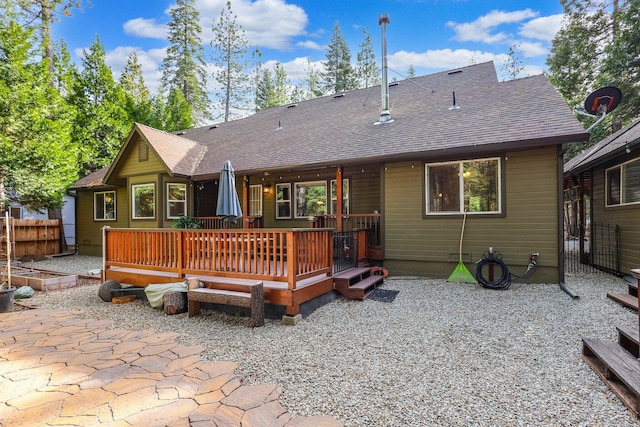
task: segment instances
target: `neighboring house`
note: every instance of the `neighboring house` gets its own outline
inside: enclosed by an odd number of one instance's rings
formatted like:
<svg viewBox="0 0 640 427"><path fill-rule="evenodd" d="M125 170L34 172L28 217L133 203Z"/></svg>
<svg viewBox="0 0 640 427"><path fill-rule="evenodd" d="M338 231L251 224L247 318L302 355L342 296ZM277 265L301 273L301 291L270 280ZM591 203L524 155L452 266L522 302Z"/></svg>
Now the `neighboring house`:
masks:
<svg viewBox="0 0 640 427"><path fill-rule="evenodd" d="M630 269L640 268L640 119L633 123L618 131L579 154L567 162L564 169L565 193L565 204L569 205L567 221L570 237L579 239L582 261L617 274L626 275L630 274Z"/></svg>
<svg viewBox="0 0 640 427"><path fill-rule="evenodd" d="M381 115L381 90L378 86L267 109L243 119L170 134L136 123L113 164L76 182L78 210L78 245L80 254L101 255L101 228L170 227L180 215L203 217L215 215L217 180L225 160L229 160L235 169L239 194L243 195L245 214L260 217L264 228L308 227L313 216L335 214L340 204L344 213L351 215L380 213L380 257L391 274L448 276L456 266L463 213L468 211L462 256L474 272L473 263L493 246L513 273L523 272L532 252L540 252L539 268L532 282L556 282L562 279L562 158L565 143L588 140L588 134L546 77L541 75L499 83L494 65L490 62L393 83L389 87L391 122L376 125ZM343 182L342 204L339 199L339 182Z"/></svg>

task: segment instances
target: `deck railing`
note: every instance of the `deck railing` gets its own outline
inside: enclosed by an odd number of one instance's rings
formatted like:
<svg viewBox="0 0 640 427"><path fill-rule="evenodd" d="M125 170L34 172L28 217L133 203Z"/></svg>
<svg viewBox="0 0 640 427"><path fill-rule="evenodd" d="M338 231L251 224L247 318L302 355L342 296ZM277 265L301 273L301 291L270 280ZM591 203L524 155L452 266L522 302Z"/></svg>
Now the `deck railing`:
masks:
<svg viewBox="0 0 640 427"><path fill-rule="evenodd" d="M342 224L342 231L367 230L367 241L369 246L381 246L380 222L381 214L377 213L372 214L351 214L343 215ZM310 226L314 228L333 228L337 229L337 215L332 214L326 215L319 215L310 220Z"/></svg>
<svg viewBox="0 0 640 427"><path fill-rule="evenodd" d="M332 229L228 229L224 230L180 229L116 229L104 228L104 268L131 268L175 273L180 279L188 275L211 275L247 279L287 282L289 289L295 289L298 281L319 274L332 275Z"/></svg>
<svg viewBox="0 0 640 427"><path fill-rule="evenodd" d="M201 229L240 229L247 228L251 229L258 228L263 228L263 217L259 216L246 216L239 219L235 222L224 221L222 216L213 216L211 217L196 217L195 219L200 225Z"/></svg>

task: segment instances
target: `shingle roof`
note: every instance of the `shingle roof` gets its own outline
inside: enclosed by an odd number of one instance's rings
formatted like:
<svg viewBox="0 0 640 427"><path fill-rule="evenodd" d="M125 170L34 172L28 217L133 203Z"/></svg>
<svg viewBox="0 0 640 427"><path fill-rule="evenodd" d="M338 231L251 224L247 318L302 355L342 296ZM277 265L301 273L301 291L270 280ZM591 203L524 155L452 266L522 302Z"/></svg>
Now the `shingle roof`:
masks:
<svg viewBox="0 0 640 427"><path fill-rule="evenodd" d="M243 119L181 131L173 135L139 124L134 126L149 142L172 173L198 180L217 176L225 160L230 160L237 174L247 174L267 171L413 159L417 157L441 158L501 151L588 140L588 136L581 124L545 76L541 75L499 83L492 61L462 68L401 81L390 86L390 111L394 122L374 126L381 113L381 87L377 86L263 110ZM459 109L450 111L454 90Z"/></svg>
<svg viewBox="0 0 640 427"><path fill-rule="evenodd" d="M575 173L605 162L611 158L623 153L630 145L640 141L640 118L630 125L618 131L581 152L570 160L564 166L564 173Z"/></svg>
<svg viewBox="0 0 640 427"><path fill-rule="evenodd" d="M397 160L414 158L418 155L440 156L503 149L505 144L523 148L540 145L586 140L588 135L570 109L545 76L540 75L506 82L498 82L493 63L490 62L402 81L390 88L390 111L394 122L382 125L374 125L381 112L380 86L348 92L341 96L327 96L287 106L269 108L244 119L184 131L183 137L197 141L209 148L195 172L195 176L205 176L219 170L225 160L230 160L238 174L264 170L344 164L378 160ZM450 112L454 90L459 109Z"/></svg>

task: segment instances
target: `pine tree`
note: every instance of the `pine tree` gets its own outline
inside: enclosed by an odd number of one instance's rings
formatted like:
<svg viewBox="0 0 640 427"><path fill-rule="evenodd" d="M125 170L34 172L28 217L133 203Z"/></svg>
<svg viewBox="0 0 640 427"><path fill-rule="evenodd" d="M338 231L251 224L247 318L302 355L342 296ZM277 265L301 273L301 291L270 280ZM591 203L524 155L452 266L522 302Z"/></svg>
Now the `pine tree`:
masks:
<svg viewBox="0 0 640 427"><path fill-rule="evenodd" d="M523 64L522 56L519 52L519 45L515 44L509 47L508 55L508 59L502 66L501 70L504 75L506 80L515 80L523 72L525 68Z"/></svg>
<svg viewBox="0 0 640 427"><path fill-rule="evenodd" d="M248 59L249 47L244 30L236 21L237 16L233 14L230 1L227 1L226 6L222 11L218 23L213 28L214 37L211 43L214 53L213 61L219 70L213 73L215 79L221 89L217 95L224 122L228 121L252 109L250 96L252 92L252 79L246 70L251 68Z"/></svg>
<svg viewBox="0 0 640 427"><path fill-rule="evenodd" d="M17 201L32 210L57 209L62 207L64 193L77 177L76 160L76 150L70 139L71 124L71 112L56 89L51 84L51 77L47 58L36 63L31 61L33 45L32 31L23 29L11 14L5 14L0 20L0 174L1 185L12 189ZM8 200L0 200L3 208Z"/></svg>
<svg viewBox="0 0 640 427"><path fill-rule="evenodd" d="M141 65L138 60L137 54L134 50L128 57L127 63L123 70L119 80L120 85L126 96L127 106L127 110L133 121L149 125L152 120L153 110L150 93L145 83Z"/></svg>
<svg viewBox="0 0 640 427"><path fill-rule="evenodd" d="M300 91L303 95L303 99L311 99L323 96L324 94L320 86L321 84L321 73L307 60L307 65L305 70L306 74L304 81L304 88Z"/></svg>
<svg viewBox="0 0 640 427"><path fill-rule="evenodd" d="M351 54L348 46L342 35L340 25L336 21L326 55L326 61L322 63L325 71L321 74L323 89L328 92L333 93L339 93L355 89L357 88L357 80L351 62Z"/></svg>
<svg viewBox="0 0 640 427"><path fill-rule="evenodd" d="M98 36L88 50L84 52L81 71L77 73L74 83L73 92L70 97L70 101L76 109L77 114L72 133L74 140L80 148L79 159L80 172L83 176L108 164L114 159L132 126L132 120L125 109L126 99L123 91L115 82L111 71L105 62L106 54L100 40Z"/></svg>
<svg viewBox="0 0 640 427"><path fill-rule="evenodd" d="M380 71L375 59L375 54L372 41L371 36L367 27L363 28L363 41L360 45L360 50L357 55L357 63L356 72L359 82L359 86L366 88L380 84L381 80Z"/></svg>
<svg viewBox="0 0 640 427"><path fill-rule="evenodd" d="M257 86L256 95L256 111L275 106L283 105L290 102L289 89L289 83L287 75L282 64L278 61L274 67L274 73L267 69L263 70L262 76Z"/></svg>
<svg viewBox="0 0 640 427"><path fill-rule="evenodd" d="M411 64L410 64L408 69L406 78L409 79L413 78L416 76L415 67Z"/></svg>
<svg viewBox="0 0 640 427"><path fill-rule="evenodd" d="M193 119L195 123L201 124L211 118L209 97L207 90L207 74L201 35L202 30L199 24L199 13L195 7L195 0L176 0L176 6L170 10L171 20L168 24L168 40L170 45L167 49L167 53L162 63L162 76L161 81L163 89L169 92L175 89L180 89L191 109Z"/></svg>

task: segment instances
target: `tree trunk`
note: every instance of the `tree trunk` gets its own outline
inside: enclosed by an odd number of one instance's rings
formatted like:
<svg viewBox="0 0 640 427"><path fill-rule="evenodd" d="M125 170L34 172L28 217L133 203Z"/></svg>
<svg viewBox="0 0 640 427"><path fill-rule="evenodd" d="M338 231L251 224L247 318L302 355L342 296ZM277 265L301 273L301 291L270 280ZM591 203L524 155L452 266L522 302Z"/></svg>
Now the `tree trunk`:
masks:
<svg viewBox="0 0 640 427"><path fill-rule="evenodd" d="M164 310L165 314L170 315L186 312L188 305L187 292L173 291L175 292L166 292L163 296L163 300Z"/></svg>

